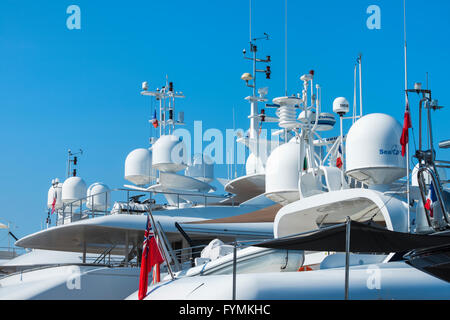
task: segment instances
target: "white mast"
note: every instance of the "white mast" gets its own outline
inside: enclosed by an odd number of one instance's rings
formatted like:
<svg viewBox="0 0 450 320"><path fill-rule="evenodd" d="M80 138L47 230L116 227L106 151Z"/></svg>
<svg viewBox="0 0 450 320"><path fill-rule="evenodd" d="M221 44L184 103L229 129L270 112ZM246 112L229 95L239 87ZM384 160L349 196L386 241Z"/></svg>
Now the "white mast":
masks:
<svg viewBox="0 0 450 320"><path fill-rule="evenodd" d="M408 232L411 232L410 219L410 190L409 161L409 143L407 143L406 146L406 161L407 191L407 220ZM405 81L404 85L405 89L405 106L408 102L407 93L407 48L406 25L406 0L404 0L403 4L404 14L404 70L405 76L404 81Z"/></svg>

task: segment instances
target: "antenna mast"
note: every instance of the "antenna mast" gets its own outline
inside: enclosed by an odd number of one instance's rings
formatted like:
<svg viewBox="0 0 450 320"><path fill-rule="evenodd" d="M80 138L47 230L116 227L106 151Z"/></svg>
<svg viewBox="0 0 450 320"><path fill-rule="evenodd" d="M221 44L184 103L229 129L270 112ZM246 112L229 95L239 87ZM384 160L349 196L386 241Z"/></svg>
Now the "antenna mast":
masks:
<svg viewBox="0 0 450 320"><path fill-rule="evenodd" d="M406 0L403 1L404 21L404 70L405 76L404 80L405 94L405 105L408 106L407 85L407 47L406 24ZM407 189L406 196L407 194L407 224L408 232L411 232L410 219L410 190L409 157L409 142L406 145L406 163Z"/></svg>

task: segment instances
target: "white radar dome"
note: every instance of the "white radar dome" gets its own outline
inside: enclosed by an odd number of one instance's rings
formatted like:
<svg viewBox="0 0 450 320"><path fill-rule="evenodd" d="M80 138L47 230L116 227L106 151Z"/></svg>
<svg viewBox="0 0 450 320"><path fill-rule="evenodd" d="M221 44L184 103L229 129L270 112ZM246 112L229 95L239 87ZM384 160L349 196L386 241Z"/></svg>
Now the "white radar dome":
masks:
<svg viewBox="0 0 450 320"><path fill-rule="evenodd" d="M250 153L247 159L246 164L246 175L249 175L263 173L265 172L265 167L263 162L261 158L256 156L254 153Z"/></svg>
<svg viewBox="0 0 450 320"><path fill-rule="evenodd" d="M63 207L62 196L62 188L63 184L59 182L54 180L51 187L49 188L48 193L47 209L52 209L53 205L54 200L55 202L55 209L60 209Z"/></svg>
<svg viewBox="0 0 450 320"><path fill-rule="evenodd" d="M214 164L212 160L208 156L200 154L196 154L193 158L192 163L187 167L185 171L185 175L202 181L208 183L214 180Z"/></svg>
<svg viewBox="0 0 450 320"><path fill-rule="evenodd" d="M89 186L87 190L87 202L86 206L90 209L96 211L106 211L110 207L111 199L110 189L106 184L97 182Z"/></svg>
<svg viewBox="0 0 450 320"><path fill-rule="evenodd" d="M137 185L145 185L150 183L154 177L152 166L152 154L150 150L144 148L134 149L131 153L129 153L125 161L125 179Z"/></svg>
<svg viewBox="0 0 450 320"><path fill-rule="evenodd" d="M349 112L349 103L346 98L342 97L337 97L333 102L333 112L334 112L341 116Z"/></svg>
<svg viewBox="0 0 450 320"><path fill-rule="evenodd" d="M389 184L406 175L406 167L405 158L401 154L401 150L400 139L402 131L402 127L400 123L392 117L388 115L379 113L375 113L364 116L354 123L347 134L345 150L345 154L346 174L356 179L369 185L380 184Z"/></svg>
<svg viewBox="0 0 450 320"><path fill-rule="evenodd" d="M185 146L182 138L174 135L163 135L156 141L152 147L153 157L153 167L161 171L168 172L176 172L182 170L186 168L185 150Z"/></svg>
<svg viewBox="0 0 450 320"><path fill-rule="evenodd" d="M67 178L63 184L62 189L62 201L66 204L72 203L72 206L79 206L80 202L75 200L85 199L86 195L86 184L82 178L76 176Z"/></svg>
<svg viewBox="0 0 450 320"><path fill-rule="evenodd" d="M333 129L334 126L336 122L335 117L332 113L320 113L318 119L318 124L316 128L316 131L327 131ZM304 124L310 123L311 127L315 124L316 116L316 115L315 111L307 110L306 112L304 111L301 112L298 118L298 120Z"/></svg>
<svg viewBox="0 0 450 320"><path fill-rule="evenodd" d="M283 144L273 150L268 158L266 166L265 189L265 193L267 197L274 201L282 203L295 201L299 199L298 187L300 166L301 166L299 159L300 155L300 144L295 139L291 139L288 143Z"/></svg>

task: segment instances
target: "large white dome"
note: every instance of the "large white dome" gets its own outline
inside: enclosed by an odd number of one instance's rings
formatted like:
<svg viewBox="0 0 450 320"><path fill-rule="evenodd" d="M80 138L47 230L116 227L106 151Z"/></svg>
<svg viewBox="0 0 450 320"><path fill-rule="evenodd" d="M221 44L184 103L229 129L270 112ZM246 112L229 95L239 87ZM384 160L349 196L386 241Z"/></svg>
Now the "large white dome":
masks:
<svg viewBox="0 0 450 320"><path fill-rule="evenodd" d="M167 172L176 172L182 170L186 168L186 155L184 151L185 147L184 143L182 140L182 138L174 135L163 135L158 139L152 147L153 157L153 167L159 170Z"/></svg>
<svg viewBox="0 0 450 320"><path fill-rule="evenodd" d="M90 209L96 211L106 211L110 207L111 199L110 189L107 185L103 183L98 182L89 186L87 193L87 202L86 206Z"/></svg>
<svg viewBox="0 0 450 320"><path fill-rule="evenodd" d="M301 167L299 159L300 155L300 145L294 138L289 142L281 145L272 151L266 163L266 177L265 181L266 185L266 196L275 201L280 202L288 201L289 202L298 199L298 188L299 174Z"/></svg>
<svg viewBox="0 0 450 320"><path fill-rule="evenodd" d="M134 149L131 153L129 153L125 161L125 179L137 185L144 185L149 184L152 180L153 176L152 167L152 154L150 150L144 148Z"/></svg>
<svg viewBox="0 0 450 320"><path fill-rule="evenodd" d="M82 199L84 203L86 196L86 184L84 180L79 177L75 176L67 178L63 184L62 189L62 201L66 204L72 203L72 206L79 206L81 202L75 201Z"/></svg>
<svg viewBox="0 0 450 320"><path fill-rule="evenodd" d="M402 127L400 123L392 117L388 115L379 113L375 113L364 116L354 123L347 134L345 152L346 174L358 180L370 185L377 184L389 184L406 175L406 157L401 156L401 150L400 139L402 131Z"/></svg>

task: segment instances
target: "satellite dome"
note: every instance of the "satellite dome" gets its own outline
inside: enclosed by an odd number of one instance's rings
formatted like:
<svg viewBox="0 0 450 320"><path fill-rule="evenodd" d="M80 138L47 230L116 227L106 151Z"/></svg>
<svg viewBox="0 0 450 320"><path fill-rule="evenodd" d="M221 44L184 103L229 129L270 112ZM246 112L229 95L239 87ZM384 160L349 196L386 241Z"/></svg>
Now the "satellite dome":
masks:
<svg viewBox="0 0 450 320"><path fill-rule="evenodd" d="M265 171L265 169L264 164L261 158L256 156L254 153L250 153L247 159L246 164L246 175L257 174L266 172Z"/></svg>
<svg viewBox="0 0 450 320"><path fill-rule="evenodd" d="M134 149L131 153L129 153L125 161L125 179L137 185L144 185L149 184L154 176L152 169L152 154L150 150L144 148Z"/></svg>
<svg viewBox="0 0 450 320"><path fill-rule="evenodd" d="M52 179L52 186L48 189L48 194L47 208L52 210L54 198L55 200L55 209L60 209L63 207L62 196L62 188L63 184L58 182L60 181L56 179Z"/></svg>
<svg viewBox="0 0 450 320"><path fill-rule="evenodd" d="M406 175L406 167L405 158L401 154L401 150L400 139L402 131L402 127L399 122L389 115L379 113L375 113L364 116L354 123L347 134L345 152L346 174L368 185L379 184L389 184Z"/></svg>
<svg viewBox="0 0 450 320"><path fill-rule="evenodd" d="M74 202L81 199L85 200L86 194L86 184L82 178L76 176L70 177L66 179L62 186L62 200L64 204L72 203L72 206L78 206L81 204L77 201L78 202Z"/></svg>
<svg viewBox="0 0 450 320"><path fill-rule="evenodd" d="M337 113L340 117L341 116L345 114L348 113L349 109L349 103L346 98L342 97L337 97L333 102L333 112Z"/></svg>
<svg viewBox="0 0 450 320"><path fill-rule="evenodd" d="M265 191L268 198L281 203L294 201L299 198L298 187L300 167L301 165L299 160L300 154L300 144L295 139L291 139L288 143L283 144L273 150L268 158L266 166Z"/></svg>
<svg viewBox="0 0 450 320"><path fill-rule="evenodd" d="M318 120L318 124L316 128L316 131L327 131L333 129L334 126L336 122L335 117L332 113L326 113L324 112L319 114ZM307 110L306 112L302 111L298 117L298 119L301 123L306 124L309 122L312 127L315 123L316 118L316 114L315 111L311 110Z"/></svg>
<svg viewBox="0 0 450 320"><path fill-rule="evenodd" d="M153 153L153 167L161 171L168 172L176 172L182 170L186 168L186 162L184 149L185 146L182 138L174 135L163 135L155 142L151 149Z"/></svg>
<svg viewBox="0 0 450 320"><path fill-rule="evenodd" d="M87 202L86 206L90 209L96 211L106 211L110 206L111 200L110 189L106 184L97 182L89 186L87 190Z"/></svg>

